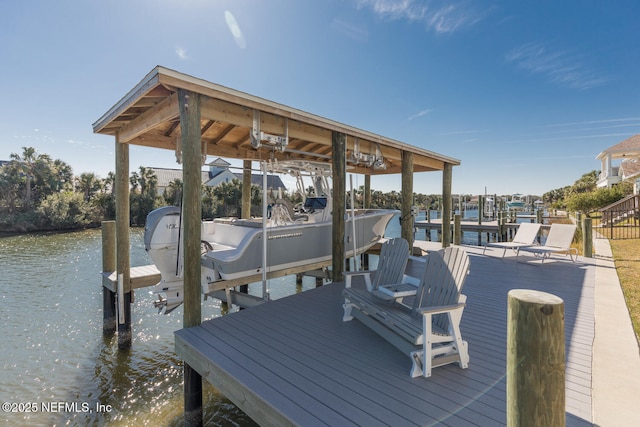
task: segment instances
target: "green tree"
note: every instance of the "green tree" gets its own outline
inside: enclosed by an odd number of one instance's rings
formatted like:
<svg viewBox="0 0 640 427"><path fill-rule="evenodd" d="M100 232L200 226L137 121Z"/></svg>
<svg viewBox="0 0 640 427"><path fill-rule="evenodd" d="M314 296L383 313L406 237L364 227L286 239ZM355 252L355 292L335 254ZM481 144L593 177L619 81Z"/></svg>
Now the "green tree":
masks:
<svg viewBox="0 0 640 427"><path fill-rule="evenodd" d="M240 216L241 206L241 197L242 193L241 188L241 181L237 179L234 179L229 182L223 182L214 188L213 193L214 195L222 204L217 216Z"/></svg>
<svg viewBox="0 0 640 427"><path fill-rule="evenodd" d="M22 147L23 151L22 155L15 153L10 154L11 162L15 162L14 166L16 169L24 174L25 181L24 188L24 197L23 202L26 209L30 208L32 204L32 187L36 171L36 164L40 157L34 147Z"/></svg>
<svg viewBox="0 0 640 427"><path fill-rule="evenodd" d="M182 180L176 178L169 183L162 196L166 204L168 205L181 206L183 184Z"/></svg>
<svg viewBox="0 0 640 427"><path fill-rule="evenodd" d="M91 207L89 203L84 200L83 196L79 193L65 192L50 195L44 199L36 211L40 217L40 226L46 229L56 229L58 230L84 227L88 225L92 222L91 215Z"/></svg>
<svg viewBox="0 0 640 427"><path fill-rule="evenodd" d="M597 182L599 174L597 170L590 171L592 172L584 174L576 181L574 183L570 190L571 193L587 193L596 190Z"/></svg>
<svg viewBox="0 0 640 427"><path fill-rule="evenodd" d="M131 225L141 226L145 224L146 218L149 213L159 205L160 201L157 195L157 177L151 168L140 167L138 172L132 172L129 180L131 185L130 202L130 219Z"/></svg>
<svg viewBox="0 0 640 427"><path fill-rule="evenodd" d="M11 215L15 213L20 199L20 194L21 188L24 184L19 163L12 161L5 165L0 172L0 206Z"/></svg>
<svg viewBox="0 0 640 427"><path fill-rule="evenodd" d="M93 196L101 190L103 185L102 181L93 173L87 172L88 173L83 173L75 179L76 184L76 188L79 192L83 194L85 201L89 201Z"/></svg>

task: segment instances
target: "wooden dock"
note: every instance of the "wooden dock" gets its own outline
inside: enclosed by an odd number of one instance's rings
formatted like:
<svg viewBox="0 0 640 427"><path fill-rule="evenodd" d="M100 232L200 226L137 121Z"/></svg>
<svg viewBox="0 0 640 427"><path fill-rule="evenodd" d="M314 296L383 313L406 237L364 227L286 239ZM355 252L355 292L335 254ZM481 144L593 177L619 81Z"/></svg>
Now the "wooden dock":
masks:
<svg viewBox="0 0 640 427"><path fill-rule="evenodd" d="M153 265L146 265L144 266L132 267L130 270L130 280L131 290L135 289L152 286L156 285L161 280L160 271ZM103 286L110 290L112 292L117 292L117 272L106 271L101 273L103 278Z"/></svg>
<svg viewBox="0 0 640 427"><path fill-rule="evenodd" d="M489 233L494 234L499 232L499 228L498 221L483 221L481 224L476 221L462 220L460 223L463 232L470 232ZM433 219L429 221L421 220L415 221L415 227L420 229L433 230L441 230L442 224L442 219ZM504 226L507 230L517 230L519 223L505 223ZM544 228L549 228L549 226L544 224L540 226ZM451 226L453 229L453 221L451 221Z"/></svg>
<svg viewBox="0 0 640 427"><path fill-rule="evenodd" d="M566 371L566 409L568 426L592 426L592 346L594 338L594 305L595 261L585 259L576 264L563 260L556 262L517 263L513 257L482 256L479 247L468 247L471 260L471 272L464 289L468 299L461 326L463 336L469 342L470 366L465 371L454 364L436 368L429 379L408 377L411 363L407 357L356 320L342 323L342 283L335 283L205 322L201 326L176 331L176 353L188 364L261 425L368 425L412 425L493 426L506 424L506 357L507 291L516 288L535 289L552 293L562 298L565 304Z"/></svg>

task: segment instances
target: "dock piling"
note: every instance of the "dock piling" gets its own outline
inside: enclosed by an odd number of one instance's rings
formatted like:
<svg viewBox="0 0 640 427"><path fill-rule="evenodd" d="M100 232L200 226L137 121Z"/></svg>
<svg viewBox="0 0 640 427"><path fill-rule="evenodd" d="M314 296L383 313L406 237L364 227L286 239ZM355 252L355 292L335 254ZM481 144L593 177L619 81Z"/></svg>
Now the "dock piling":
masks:
<svg viewBox="0 0 640 427"><path fill-rule="evenodd" d="M582 228L583 248L583 256L589 258L593 258L593 252L592 229L592 219L585 217L583 220Z"/></svg>
<svg viewBox="0 0 640 427"><path fill-rule="evenodd" d="M130 284L130 212L129 197L130 193L129 182L129 144L119 142L119 136L116 136L116 180L115 184L116 194L116 266L118 276L122 275L123 292L117 297L123 299L117 303L123 308L118 317L123 319L124 323L118 322L117 328L118 332L118 349L126 349L131 347L132 341L131 314L132 290Z"/></svg>
<svg viewBox="0 0 640 427"><path fill-rule="evenodd" d="M115 271L116 267L116 254L115 221L102 221L102 272L108 272ZM103 292L103 336L110 336L114 334L116 330L116 304L115 293L108 288L103 284L102 288Z"/></svg>
<svg viewBox="0 0 640 427"><path fill-rule="evenodd" d="M507 353L507 426L536 426L541 425L566 426L565 389L565 350L564 327L564 303L561 298L545 292L523 289L515 289L508 292Z"/></svg>

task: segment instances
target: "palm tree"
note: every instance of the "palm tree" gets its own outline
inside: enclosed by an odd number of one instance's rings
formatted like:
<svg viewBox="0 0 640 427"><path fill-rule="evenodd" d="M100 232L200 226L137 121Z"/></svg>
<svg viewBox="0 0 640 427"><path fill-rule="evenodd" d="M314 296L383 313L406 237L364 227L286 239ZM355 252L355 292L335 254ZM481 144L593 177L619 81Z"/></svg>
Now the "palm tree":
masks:
<svg viewBox="0 0 640 427"><path fill-rule="evenodd" d="M163 195L164 200L168 204L178 206L181 204L182 192L183 185L182 180L176 178L169 183Z"/></svg>
<svg viewBox="0 0 640 427"><path fill-rule="evenodd" d="M147 195L147 194L155 196L157 189L157 184L158 180L156 175L154 171L150 169L140 166L139 170L138 179L140 186L141 191L141 195Z"/></svg>
<svg viewBox="0 0 640 427"><path fill-rule="evenodd" d="M131 185L131 193L136 193L139 185L139 177L138 173L134 171L135 172L132 172L129 180Z"/></svg>
<svg viewBox="0 0 640 427"><path fill-rule="evenodd" d="M101 185L100 181L94 173L83 173L78 177L76 179L76 186L78 190L84 194L84 200L87 201L99 190Z"/></svg>
<svg viewBox="0 0 640 427"><path fill-rule="evenodd" d="M22 147L22 157L16 153L11 153L11 160L16 162L18 168L24 175L27 181L24 194L24 206L28 208L31 206L31 182L33 179L33 166L35 162L36 149L32 147Z"/></svg>
<svg viewBox="0 0 640 427"><path fill-rule="evenodd" d="M111 170L107 175L107 176L103 181L103 187L105 191L109 191L110 193L114 194L115 188L115 173Z"/></svg>

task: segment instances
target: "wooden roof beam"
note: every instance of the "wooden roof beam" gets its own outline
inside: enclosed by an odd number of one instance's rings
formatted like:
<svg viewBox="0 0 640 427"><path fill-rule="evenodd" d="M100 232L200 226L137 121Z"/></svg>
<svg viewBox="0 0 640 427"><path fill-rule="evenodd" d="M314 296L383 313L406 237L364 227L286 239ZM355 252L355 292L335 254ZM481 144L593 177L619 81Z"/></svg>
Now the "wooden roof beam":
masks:
<svg viewBox="0 0 640 427"><path fill-rule="evenodd" d="M207 97L203 97L201 107L201 113L203 118L220 121L249 129L253 127L253 110L250 108L242 107L236 104ZM305 124L289 119L288 122L288 132L289 138L295 138L331 146L331 132L311 125ZM260 129L265 132L280 135L284 134L284 118L267 113L261 112L261 118Z"/></svg>
<svg viewBox="0 0 640 427"><path fill-rule="evenodd" d="M151 108L126 124L119 130L119 142L128 143L133 139L166 122L174 119L179 116L178 103L178 95L174 93L158 103L155 107Z"/></svg>
<svg viewBox="0 0 640 427"><path fill-rule="evenodd" d="M231 124L230 124L224 128L212 141L211 143L215 145L219 143L225 136L235 128L235 125Z"/></svg>

